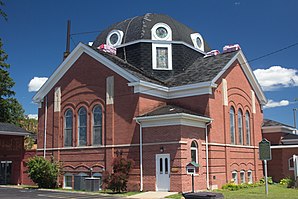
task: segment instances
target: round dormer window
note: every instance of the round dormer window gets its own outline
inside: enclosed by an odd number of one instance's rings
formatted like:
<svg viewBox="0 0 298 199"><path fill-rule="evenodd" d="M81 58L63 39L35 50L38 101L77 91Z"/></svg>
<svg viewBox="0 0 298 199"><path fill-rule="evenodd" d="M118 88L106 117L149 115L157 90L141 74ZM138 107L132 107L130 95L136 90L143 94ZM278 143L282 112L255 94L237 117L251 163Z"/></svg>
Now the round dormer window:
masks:
<svg viewBox="0 0 298 199"><path fill-rule="evenodd" d="M201 49L202 43L202 42L200 38L201 37L197 37L196 39L196 43L199 49L200 47Z"/></svg>
<svg viewBox="0 0 298 199"><path fill-rule="evenodd" d="M119 38L118 34L114 33L110 36L110 42L113 46L114 45L118 42Z"/></svg>
<svg viewBox="0 0 298 199"><path fill-rule="evenodd" d="M199 33L194 33L190 35L191 37L191 39L195 48L199 50L204 51L204 41L202 37Z"/></svg>
<svg viewBox="0 0 298 199"><path fill-rule="evenodd" d="M158 27L156 30L156 35L160 38L165 38L168 34L168 30L167 32L166 28L162 27Z"/></svg>
<svg viewBox="0 0 298 199"><path fill-rule="evenodd" d="M151 30L151 36L152 40L156 40L171 41L172 39L172 31L171 29L167 24L163 23L158 23L154 25Z"/></svg>
<svg viewBox="0 0 298 199"><path fill-rule="evenodd" d="M106 41L106 45L107 43L110 47L111 46L115 47L121 44L122 43L123 33L121 30L115 30L111 31L108 35Z"/></svg>

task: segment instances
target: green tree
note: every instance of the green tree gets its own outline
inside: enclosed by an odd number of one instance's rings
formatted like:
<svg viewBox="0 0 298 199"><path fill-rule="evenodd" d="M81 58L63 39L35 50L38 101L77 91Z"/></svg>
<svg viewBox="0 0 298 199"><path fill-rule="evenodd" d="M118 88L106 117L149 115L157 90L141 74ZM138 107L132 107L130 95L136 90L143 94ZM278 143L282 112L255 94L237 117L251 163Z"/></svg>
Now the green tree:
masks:
<svg viewBox="0 0 298 199"><path fill-rule="evenodd" d="M39 156L35 156L35 157L29 159L27 163L28 170L27 171L29 175L29 176L32 180L34 182L38 185L39 188L56 188L57 186L57 179L60 173L60 164L52 159L51 161L47 160L44 158Z"/></svg>
<svg viewBox="0 0 298 199"><path fill-rule="evenodd" d="M3 49L3 45L1 37L0 39L0 122L12 123L15 124L19 125L20 120L23 119L24 115L24 111L22 107L15 97L14 99L15 92L11 88L16 84L10 76L10 74L8 70L10 66L6 61L8 57L8 56ZM1 8L4 4L1 0L0 2L0 17L2 16L3 18L7 20L7 16L6 14Z"/></svg>

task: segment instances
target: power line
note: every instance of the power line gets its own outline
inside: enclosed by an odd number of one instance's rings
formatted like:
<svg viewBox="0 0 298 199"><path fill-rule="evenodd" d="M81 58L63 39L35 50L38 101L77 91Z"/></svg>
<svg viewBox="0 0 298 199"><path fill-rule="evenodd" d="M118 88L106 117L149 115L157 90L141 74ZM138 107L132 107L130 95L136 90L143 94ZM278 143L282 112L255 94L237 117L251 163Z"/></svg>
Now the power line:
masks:
<svg viewBox="0 0 298 199"><path fill-rule="evenodd" d="M280 52L286 50L295 46L298 45L298 41L297 43L295 43L280 49L264 55L250 60L246 62L249 62L247 63L252 62L266 57Z"/></svg>
<svg viewBox="0 0 298 199"><path fill-rule="evenodd" d="M98 33L102 32L102 30L98 30L96 31L89 31L85 32L73 33L69 35L78 35L87 34Z"/></svg>

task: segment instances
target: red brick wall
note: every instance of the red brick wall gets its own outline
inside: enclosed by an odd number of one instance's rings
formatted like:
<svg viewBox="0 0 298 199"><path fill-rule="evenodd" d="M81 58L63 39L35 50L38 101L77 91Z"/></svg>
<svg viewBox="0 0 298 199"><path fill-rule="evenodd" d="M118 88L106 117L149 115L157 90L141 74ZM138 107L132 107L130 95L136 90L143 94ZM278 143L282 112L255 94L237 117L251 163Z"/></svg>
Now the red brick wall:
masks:
<svg viewBox="0 0 298 199"><path fill-rule="evenodd" d="M120 149L130 158L134 158L136 165L131 174L131 180L129 186L133 189L139 189L139 151L137 146L117 148L112 147L113 145L130 144L139 144L139 127L132 118L143 114L164 104L173 104L206 115L213 119L209 134L209 142L218 144L209 146L209 171L210 184L219 187L230 180L232 171L236 169L237 171L251 169L255 180L260 179L261 162L257 160L258 156L256 146L261 139L261 133L262 115L259 102L256 97L256 114L252 114L251 95L251 86L248 82L241 68L237 62L223 76L228 82L229 105L234 104L237 118L237 109L241 106L244 116L247 109L250 113L251 119L251 133L252 147L245 147L229 146L229 107L223 106L222 97L222 86L221 79L217 82L218 86L212 95L206 95L167 100L141 94L133 94L133 87L128 87L128 81L118 75L84 53L64 75L48 94L47 148L63 148L63 116L66 109L71 108L75 114L74 121L73 147L77 142L77 118L76 113L81 106L86 106L88 113L88 118L90 118L94 105L99 104L103 107L104 112L103 135L103 143L110 147L104 148L89 148L69 150L47 150L47 156L53 155L71 170L79 169L87 172L88 168L98 164L103 165L109 172L115 150ZM196 178L196 189L206 189L206 166L205 143L205 130L193 127L179 126L144 128L144 142L157 142L184 141L188 144L181 144L165 145L165 153L171 154L171 165L175 171L171 176L171 190L190 191L190 176L186 175L185 165L190 161L190 142L195 139L199 145L199 161L201 165L199 174ZM144 184L144 190L155 190L155 154L160 152L161 145L144 146ZM106 90L106 78L110 76L114 76L115 89L114 104L110 105L105 104ZM39 123L38 148L42 149L43 145L44 123L44 102L39 112ZM62 100L60 113L53 113L53 99L55 87L61 87ZM91 124L90 119L87 127L87 145L91 146ZM43 151L39 151L40 156ZM245 131L245 122L243 125Z"/></svg>
<svg viewBox="0 0 298 199"><path fill-rule="evenodd" d="M27 162L28 162L30 158L34 157L36 154L36 150L29 150L25 151L24 157L22 163L22 180L21 184L28 185L35 185L35 184L30 178L28 175L27 170L28 170L27 166Z"/></svg>
<svg viewBox="0 0 298 199"><path fill-rule="evenodd" d="M209 142L214 143L218 143L229 144L226 146L218 146L210 147L210 174L211 184L217 184L219 187L231 180L232 171L237 169L238 175L241 170L247 171L249 169L253 171L254 181L256 181L260 179L262 175L262 168L261 161L258 160L258 149L255 147L262 138L261 131L261 127L263 119L263 116L260 109L260 104L256 96L256 114L252 114L252 105L251 92L252 88L243 71L238 62L236 62L223 74L222 78L226 78L228 90L227 89L229 106L223 106L222 80L220 78L217 83L218 85L211 96L209 102L209 108L210 116L213 120L211 125L209 137ZM230 137L230 120L229 112L232 105L235 110L236 145L239 145L238 128L238 124L237 120L239 107L242 111L243 117L243 147L229 146L231 142ZM245 114L247 110L250 115L251 139L251 147L245 147L246 140ZM214 175L217 180L212 180ZM222 176L218 178L217 176Z"/></svg>
<svg viewBox="0 0 298 199"><path fill-rule="evenodd" d="M24 137L22 136L4 135L0 135L0 161L12 161L12 164L10 180L12 184L18 184L22 183L22 162L24 155Z"/></svg>

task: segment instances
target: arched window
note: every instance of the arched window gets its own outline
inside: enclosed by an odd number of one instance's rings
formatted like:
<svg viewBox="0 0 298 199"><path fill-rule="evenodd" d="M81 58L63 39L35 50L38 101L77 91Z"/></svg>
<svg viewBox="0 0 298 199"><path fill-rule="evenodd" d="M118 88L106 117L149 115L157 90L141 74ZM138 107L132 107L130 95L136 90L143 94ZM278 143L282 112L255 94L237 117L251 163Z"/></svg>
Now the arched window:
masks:
<svg viewBox="0 0 298 199"><path fill-rule="evenodd" d="M93 138L93 145L101 145L102 143L102 110L100 106L101 105L98 105L94 107L93 112L93 132L92 130Z"/></svg>
<svg viewBox="0 0 298 199"><path fill-rule="evenodd" d="M235 111L233 107L231 107L230 110L230 134L231 144L235 144Z"/></svg>
<svg viewBox="0 0 298 199"><path fill-rule="evenodd" d="M245 119L246 123L246 145L251 145L250 136L251 138L250 125L250 116L248 111L246 111Z"/></svg>
<svg viewBox="0 0 298 199"><path fill-rule="evenodd" d="M192 141L191 146L191 162L199 163L198 162L198 146L196 141Z"/></svg>
<svg viewBox="0 0 298 199"><path fill-rule="evenodd" d="M241 184L244 184L245 182L245 171L243 170L240 171L240 176Z"/></svg>
<svg viewBox="0 0 298 199"><path fill-rule="evenodd" d="M237 171L234 170L232 173L232 179L236 185L237 183L238 185L238 180Z"/></svg>
<svg viewBox="0 0 298 199"><path fill-rule="evenodd" d="M73 136L73 113L71 109L67 109L64 116L64 145L65 147L72 146Z"/></svg>
<svg viewBox="0 0 298 199"><path fill-rule="evenodd" d="M247 179L249 184L252 184L253 183L252 170L248 170L247 173Z"/></svg>
<svg viewBox="0 0 298 199"><path fill-rule="evenodd" d="M238 128L239 144L242 145L243 145L243 119L242 121L243 115L241 109L239 109L238 112Z"/></svg>
<svg viewBox="0 0 298 199"><path fill-rule="evenodd" d="M86 146L87 142L87 112L85 108L83 107L81 107L78 112L78 143L79 146Z"/></svg>

